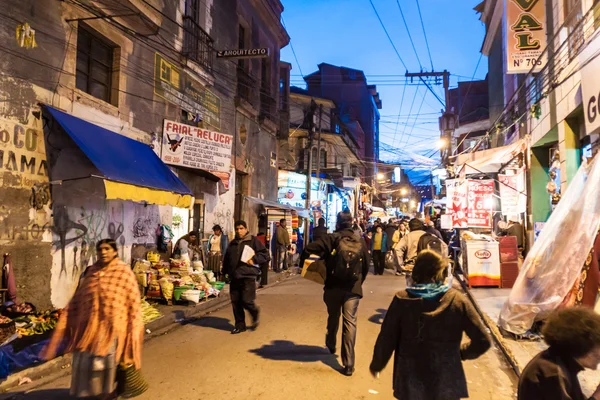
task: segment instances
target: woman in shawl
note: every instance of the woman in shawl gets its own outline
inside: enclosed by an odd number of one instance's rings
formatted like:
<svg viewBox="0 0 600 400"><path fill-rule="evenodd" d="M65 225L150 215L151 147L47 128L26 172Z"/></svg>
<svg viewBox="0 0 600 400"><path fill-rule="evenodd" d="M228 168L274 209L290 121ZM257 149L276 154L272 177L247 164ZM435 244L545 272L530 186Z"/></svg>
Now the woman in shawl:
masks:
<svg viewBox="0 0 600 400"><path fill-rule="evenodd" d="M447 270L447 261L434 252L426 250L418 254L412 274L414 285L397 293L388 309L377 340L370 369L374 376L378 376L395 352L393 378L394 396L399 399L422 400L456 400L468 397L467 384L461 361L478 358L490 348L490 341L480 318L472 305L462 293L444 283ZM465 332L471 341L460 345Z"/></svg>
<svg viewBox="0 0 600 400"><path fill-rule="evenodd" d="M98 261L84 271L73 297L61 316L49 345L42 356L46 359L53 359L59 350L64 349L65 353L73 352L71 388L71 395L77 398L92 397L99 399L110 399L115 397L115 385L117 366L121 363L126 366L133 365L135 369L140 369L144 328L142 320L140 294L137 281L131 267L118 258L116 242L110 238L97 242Z"/></svg>

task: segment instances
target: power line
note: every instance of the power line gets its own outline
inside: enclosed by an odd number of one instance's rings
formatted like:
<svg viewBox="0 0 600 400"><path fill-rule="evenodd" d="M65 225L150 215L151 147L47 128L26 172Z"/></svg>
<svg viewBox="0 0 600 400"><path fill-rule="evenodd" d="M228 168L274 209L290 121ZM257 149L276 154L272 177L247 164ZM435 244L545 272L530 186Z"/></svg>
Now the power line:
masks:
<svg viewBox="0 0 600 400"><path fill-rule="evenodd" d="M408 69L405 63L396 47L387 30L381 18L380 17L372 0L369 0L370 3L387 37L395 52L405 69L408 70Z"/></svg>
<svg viewBox="0 0 600 400"><path fill-rule="evenodd" d="M298 66L300 73L302 76L304 75L297 57L291 38L289 43L295 60ZM283 16L281 16L281 21L284 28L287 32L287 28L284 21Z"/></svg>
<svg viewBox="0 0 600 400"><path fill-rule="evenodd" d="M416 48L405 17L404 13L400 4L399 0L396 0L398 7L408 35L410 41L415 54L420 67L423 69L422 64L420 59Z"/></svg>
<svg viewBox="0 0 600 400"><path fill-rule="evenodd" d="M436 70L435 69L433 65L433 62L430 50L430 48L425 28L421 11L419 0L416 0L419 16L420 19L423 32L428 53L430 59L432 71Z"/></svg>

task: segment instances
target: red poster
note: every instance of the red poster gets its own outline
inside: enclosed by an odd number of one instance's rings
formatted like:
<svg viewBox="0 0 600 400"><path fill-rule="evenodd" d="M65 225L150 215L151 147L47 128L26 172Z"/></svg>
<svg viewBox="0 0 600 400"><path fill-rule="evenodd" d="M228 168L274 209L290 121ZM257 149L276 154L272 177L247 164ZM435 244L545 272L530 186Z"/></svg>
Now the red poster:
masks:
<svg viewBox="0 0 600 400"><path fill-rule="evenodd" d="M448 214L450 214L452 218L452 228L467 228L467 181L463 179L446 179L448 206Z"/></svg>
<svg viewBox="0 0 600 400"><path fill-rule="evenodd" d="M468 180L468 206L467 210L468 226L475 228L491 228L491 216L493 209L494 180Z"/></svg>

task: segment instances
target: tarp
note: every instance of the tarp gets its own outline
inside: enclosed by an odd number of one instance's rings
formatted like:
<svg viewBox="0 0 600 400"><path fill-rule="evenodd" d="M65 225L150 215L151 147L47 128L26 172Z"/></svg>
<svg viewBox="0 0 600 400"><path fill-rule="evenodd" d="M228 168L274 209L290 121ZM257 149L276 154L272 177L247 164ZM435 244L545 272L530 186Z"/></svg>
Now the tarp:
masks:
<svg viewBox="0 0 600 400"><path fill-rule="evenodd" d="M279 210L290 211L296 212L300 217L306 218L310 218L310 212L306 209L291 206L273 201L265 200L250 196L245 196L246 200L255 204L263 205L268 208L279 209Z"/></svg>
<svg viewBox="0 0 600 400"><path fill-rule="evenodd" d="M600 226L600 157L596 157L590 166L582 165L544 227L528 255L499 317L499 326L508 331L520 335L526 333L536 320L541 320L558 307L571 289L581 273L586 259L592 247Z"/></svg>
<svg viewBox="0 0 600 400"><path fill-rule="evenodd" d="M498 173L500 169L511 161L520 153L526 150L526 139L522 139L512 144L501 147L480 151L462 154L458 156L455 165L455 172L468 175L482 173Z"/></svg>
<svg viewBox="0 0 600 400"><path fill-rule="evenodd" d="M107 199L118 199L136 201L145 201L152 204L167 204L183 208L189 208L193 201L192 192L160 159L148 145L129 138L65 113L49 106L44 107L64 130L98 171L88 176L104 179ZM59 180L80 179L81 172L74 168L72 177L61 176ZM143 199L139 199L138 193L143 193ZM128 189L121 184L132 185Z"/></svg>

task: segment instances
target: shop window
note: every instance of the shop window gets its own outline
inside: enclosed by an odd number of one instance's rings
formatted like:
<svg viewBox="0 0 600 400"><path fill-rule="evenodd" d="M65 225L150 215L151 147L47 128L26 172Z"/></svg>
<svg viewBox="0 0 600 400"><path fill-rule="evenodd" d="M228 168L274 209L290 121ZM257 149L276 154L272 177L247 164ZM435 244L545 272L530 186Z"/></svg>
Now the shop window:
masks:
<svg viewBox="0 0 600 400"><path fill-rule="evenodd" d="M78 30L77 51L76 76L76 87L81 90L93 96L106 102L111 103L111 98L113 71L113 55L115 47L104 40L97 35L80 26Z"/></svg>
<svg viewBox="0 0 600 400"><path fill-rule="evenodd" d="M317 154L318 156L317 150L318 149L314 148L312 150L312 160L311 171L310 171L312 174L312 171L316 171L317 167Z"/></svg>

